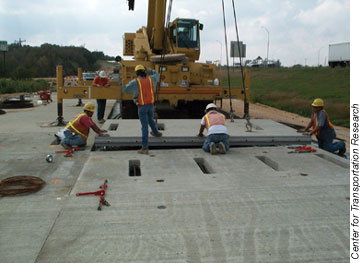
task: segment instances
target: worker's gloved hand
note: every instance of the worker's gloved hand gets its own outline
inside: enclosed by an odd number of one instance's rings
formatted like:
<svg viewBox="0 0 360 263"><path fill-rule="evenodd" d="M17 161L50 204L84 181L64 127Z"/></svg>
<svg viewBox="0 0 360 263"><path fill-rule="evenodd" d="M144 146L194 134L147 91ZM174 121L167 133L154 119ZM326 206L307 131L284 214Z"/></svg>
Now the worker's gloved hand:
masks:
<svg viewBox="0 0 360 263"><path fill-rule="evenodd" d="M110 137L110 135L106 133L101 133L103 132L99 133L99 136L102 137Z"/></svg>
<svg viewBox="0 0 360 263"><path fill-rule="evenodd" d="M109 132L107 130L103 129L101 129L101 132L104 133Z"/></svg>
<svg viewBox="0 0 360 263"><path fill-rule="evenodd" d="M205 135L201 134L197 134L197 137L203 137Z"/></svg>

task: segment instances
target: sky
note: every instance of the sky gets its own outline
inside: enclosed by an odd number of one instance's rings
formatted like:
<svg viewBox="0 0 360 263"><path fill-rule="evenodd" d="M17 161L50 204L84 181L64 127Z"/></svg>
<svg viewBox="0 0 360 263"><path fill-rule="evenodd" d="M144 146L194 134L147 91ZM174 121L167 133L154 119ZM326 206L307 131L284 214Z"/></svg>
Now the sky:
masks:
<svg viewBox="0 0 360 263"><path fill-rule="evenodd" d="M291 66L295 64L314 66L327 64L329 44L350 42L350 0L234 0L240 41L246 44L246 59L252 60L259 56L267 58L267 45L269 40L269 59L279 60L283 66ZM0 41L5 40L10 44L21 39L26 41L22 45L39 46L44 43L55 44L65 46L83 46L91 51L101 51L110 56L122 55L123 49L123 36L125 32L132 33L146 25L148 0L135 0L135 11L128 11L127 0L0 0ZM222 4L222 0L173 0L171 15L171 21L177 18L194 18L199 20L204 26L200 39L201 43L201 52L200 61L204 62L208 60L213 61L221 59L222 64L226 64L226 54ZM236 41L236 32L232 4L232 0L224 0L228 47L231 41ZM229 57L229 63L233 64L233 59Z"/></svg>

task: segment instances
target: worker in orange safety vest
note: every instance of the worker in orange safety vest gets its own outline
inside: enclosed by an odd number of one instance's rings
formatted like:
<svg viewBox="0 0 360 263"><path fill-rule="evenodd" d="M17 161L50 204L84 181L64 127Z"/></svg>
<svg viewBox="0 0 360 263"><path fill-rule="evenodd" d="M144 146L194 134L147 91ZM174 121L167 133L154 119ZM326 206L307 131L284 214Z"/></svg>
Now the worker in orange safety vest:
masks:
<svg viewBox="0 0 360 263"><path fill-rule="evenodd" d="M126 93L132 93L134 102L138 107L138 115L141 123L142 129L142 148L138 150L138 153L143 154L148 154L148 126L150 126L151 130L150 134L156 137L161 137L162 133L158 131L154 118L154 111L155 93L156 85L159 80L159 73L154 70L147 68L140 64L135 67L135 71L137 78L130 81L128 84L124 86L123 91Z"/></svg>
<svg viewBox="0 0 360 263"><path fill-rule="evenodd" d="M341 141L339 142L332 142L336 137L335 129L330 121L329 117L327 113L324 109L324 102L321 98L316 98L312 104L313 112L310 121L304 131L305 135L311 127L312 129L309 135L316 135L318 142L319 148L320 148L333 153L336 153L341 156L345 156L344 155L346 151L346 147L345 143Z"/></svg>
<svg viewBox="0 0 360 263"><path fill-rule="evenodd" d="M61 142L61 145L66 149L70 149L74 146L81 147L85 147L86 143L89 133L90 128L94 130L100 136L110 136L106 133L107 131L101 129L93 122L91 118L95 110L95 106L90 102L89 102L84 105L83 112L78 114L75 118L68 123L64 132L64 137Z"/></svg>
<svg viewBox="0 0 360 263"><path fill-rule="evenodd" d="M226 123L226 117L222 113L218 112L215 104L211 103L206 106L205 114L201 121L201 124L199 132L197 136L204 137L203 132L206 127L207 131L207 136L203 144L202 149L207 152L214 154L218 153L225 154L229 149L229 137L227 129L225 125Z"/></svg>

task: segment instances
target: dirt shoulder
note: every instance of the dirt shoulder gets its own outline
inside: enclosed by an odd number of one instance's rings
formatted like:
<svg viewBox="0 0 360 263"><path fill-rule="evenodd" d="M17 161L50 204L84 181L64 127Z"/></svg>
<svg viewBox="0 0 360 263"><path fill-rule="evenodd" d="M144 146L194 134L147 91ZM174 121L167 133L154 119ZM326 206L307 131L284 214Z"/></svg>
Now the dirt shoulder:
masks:
<svg viewBox="0 0 360 263"><path fill-rule="evenodd" d="M249 107L251 119L270 119L279 122L283 122L295 125L306 127L310 120L310 117L308 118L292 113L281 110L268 106L257 103L255 104L250 103ZM338 126L335 126L336 133L338 138L346 142L347 151L351 150L350 149L350 145L349 141L350 137L350 132L349 128L342 127ZM243 101L239 100L232 100L233 109L238 116L243 116L244 108ZM230 111L229 100L223 100L223 109L226 111Z"/></svg>

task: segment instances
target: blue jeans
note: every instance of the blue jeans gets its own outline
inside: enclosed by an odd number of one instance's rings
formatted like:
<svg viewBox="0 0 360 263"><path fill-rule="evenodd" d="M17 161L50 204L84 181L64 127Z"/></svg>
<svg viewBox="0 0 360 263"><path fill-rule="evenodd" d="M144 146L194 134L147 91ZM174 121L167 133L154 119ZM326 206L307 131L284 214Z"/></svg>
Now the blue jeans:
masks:
<svg viewBox="0 0 360 263"><path fill-rule="evenodd" d="M346 147L344 142L340 141L341 142L334 142L333 143L332 138L328 139L319 139L319 137L317 137L318 141L319 148L320 148L333 153L337 152L340 150L346 151Z"/></svg>
<svg viewBox="0 0 360 263"><path fill-rule="evenodd" d="M212 142L215 143L223 142L225 146L226 150L227 151L228 151L230 147L229 144L229 135L227 134L211 134L207 136L203 144L202 149L207 152L210 152L210 145Z"/></svg>
<svg viewBox="0 0 360 263"><path fill-rule="evenodd" d="M97 119L100 120L104 119L104 115L106 106L106 99L99 99L95 100L97 101Z"/></svg>
<svg viewBox="0 0 360 263"><path fill-rule="evenodd" d="M65 138L60 142L70 146L84 146L86 145L86 141L79 135L74 133L74 134L69 130L65 130L64 132Z"/></svg>
<svg viewBox="0 0 360 263"><path fill-rule="evenodd" d="M142 148L148 148L148 126L150 126L151 130L156 136L159 132L157 128L156 124L154 120L154 108L153 104L147 104L145 105L141 105L143 106L138 105L138 114L142 127Z"/></svg>

